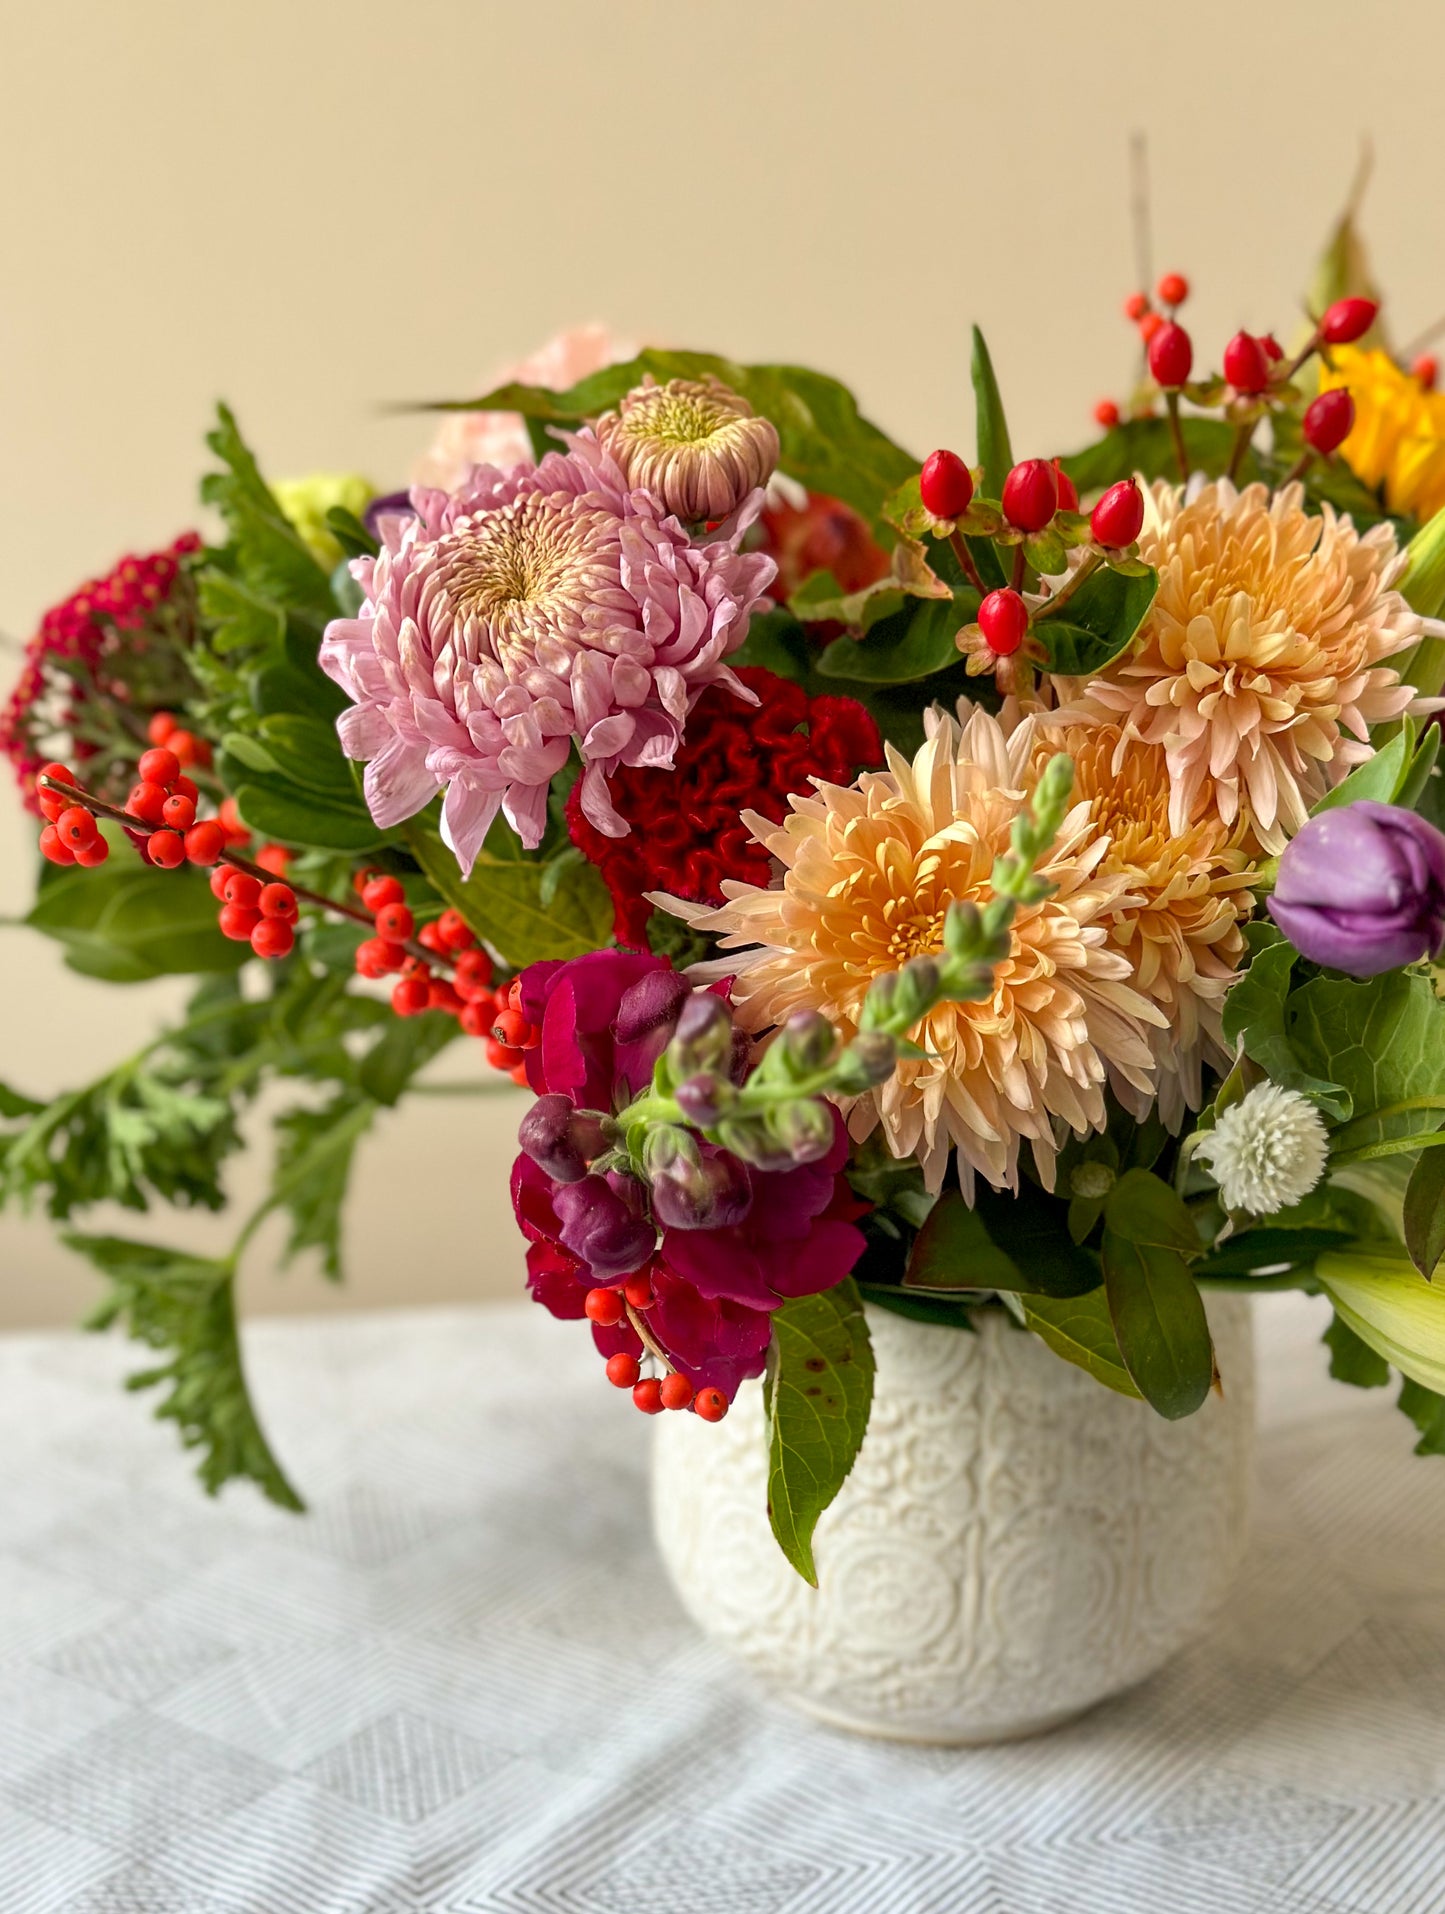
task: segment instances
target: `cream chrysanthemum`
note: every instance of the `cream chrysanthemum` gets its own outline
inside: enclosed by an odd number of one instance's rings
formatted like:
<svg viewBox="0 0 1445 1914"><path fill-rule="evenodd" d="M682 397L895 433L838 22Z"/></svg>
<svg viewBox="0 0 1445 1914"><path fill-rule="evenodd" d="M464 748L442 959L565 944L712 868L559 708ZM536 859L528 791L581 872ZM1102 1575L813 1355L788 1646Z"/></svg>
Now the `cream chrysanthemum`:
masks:
<svg viewBox="0 0 1445 1914"><path fill-rule="evenodd" d="M1088 801L1095 828L1109 840L1099 873L1123 878L1127 891L1109 913L1111 942L1129 958L1134 986L1161 1009L1167 1024L1150 1032L1158 1069L1161 1116L1173 1127L1186 1109L1201 1104L1201 1062L1222 1060L1221 1009L1245 949L1241 924L1252 914L1255 873L1240 841L1242 829L1226 827L1215 812L1202 807L1182 831L1174 831L1169 819L1170 781L1164 750L1124 738L1116 727L1060 726L1037 719L1035 771L1056 751L1066 751L1075 761L1074 797ZM1140 1118L1148 1103L1118 1086Z"/></svg>
<svg viewBox="0 0 1445 1914"><path fill-rule="evenodd" d="M1407 710L1414 693L1384 661L1412 647L1422 634L1422 622L1393 587L1407 562L1387 524L1361 535L1326 504L1318 517L1305 513L1301 486L1286 486L1272 498L1261 484L1242 490L1224 480L1183 491L1159 481L1153 488L1140 541L1140 555L1159 570L1159 591L1134 646L1097 679L1063 683L1066 718L1120 725L1125 734L1164 747L1171 777L1171 828L1184 831L1202 803L1211 804L1227 825L1244 815L1261 849L1276 853L1304 822L1311 805L1355 763L1369 756L1368 727Z"/></svg>
<svg viewBox="0 0 1445 1914"><path fill-rule="evenodd" d="M721 938L729 956L699 970L734 977L732 1004L745 1027L764 1031L802 1007L820 1010L851 1036L871 981L917 955L940 951L946 907L955 899L987 900L991 870L1034 779L1033 727L1025 723L1009 738L991 715L975 709L960 727L941 713L930 714L928 739L912 762L890 748L887 773L866 773L850 788L819 783L816 796L791 798L792 812L779 826L751 812L743 822L783 865L780 881L768 890L725 880L726 903L712 910L661 897L653 900ZM930 1189L940 1188L951 1148L957 1145L966 1190L976 1170L995 1186L1017 1188L1019 1143L1030 1140L1041 1176L1051 1183L1058 1124L1082 1134L1104 1126L1107 1069L1142 1094L1152 1085L1152 1059L1146 1028L1163 1017L1129 982L1130 961L1110 943L1110 916L1126 895L1128 879L1100 868L1108 848L1084 802L1073 805L1041 870L1057 888L1044 902L1022 908L1013 922L1012 947L986 1002L941 1004L909 1034L930 1055L903 1060L894 1076L852 1108L849 1128L860 1139L880 1124L895 1157L918 1157Z"/></svg>

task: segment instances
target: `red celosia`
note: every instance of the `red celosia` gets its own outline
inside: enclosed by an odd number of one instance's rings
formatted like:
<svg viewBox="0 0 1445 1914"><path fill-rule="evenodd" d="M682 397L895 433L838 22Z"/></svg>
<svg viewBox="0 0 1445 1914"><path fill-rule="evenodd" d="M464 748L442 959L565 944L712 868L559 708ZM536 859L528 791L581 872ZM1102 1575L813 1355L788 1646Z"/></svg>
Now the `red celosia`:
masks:
<svg viewBox="0 0 1445 1914"><path fill-rule="evenodd" d="M85 760L99 748L85 733L83 708L93 700L100 707L134 709L136 704L126 653L144 653L132 635L154 627L174 594L182 556L201 548L199 535L188 532L159 552L124 557L106 576L92 580L43 615L39 628L27 645L20 677L0 717L0 749L11 759L30 808L35 810L34 775L63 741L62 757ZM169 669L159 686L175 702L175 669ZM138 712L137 749L143 749L145 709Z"/></svg>
<svg viewBox="0 0 1445 1914"><path fill-rule="evenodd" d="M696 705L672 769L624 769L608 780L612 802L631 828L623 838L604 837L583 817L575 790L567 806L571 839L601 872L612 896L618 942L646 951L646 925L652 909L644 894L659 889L693 902L721 904L724 877L760 886L769 881L770 857L741 822L741 812L751 809L778 823L786 816L788 796L807 793L812 777L846 785L859 769L882 762L882 745L873 718L858 702L845 697L808 697L799 686L764 669L744 666L736 673L761 700L758 708L745 710L724 691L708 690Z"/></svg>

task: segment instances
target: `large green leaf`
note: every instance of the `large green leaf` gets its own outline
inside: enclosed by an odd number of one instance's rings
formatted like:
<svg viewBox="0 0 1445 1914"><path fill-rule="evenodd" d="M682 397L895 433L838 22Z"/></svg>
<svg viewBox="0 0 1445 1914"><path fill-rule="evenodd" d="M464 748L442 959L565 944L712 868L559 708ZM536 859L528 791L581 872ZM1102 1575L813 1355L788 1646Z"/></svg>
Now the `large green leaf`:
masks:
<svg viewBox="0 0 1445 1914"><path fill-rule="evenodd" d="M63 945L68 965L79 972L113 982L140 982L166 974L220 972L236 969L250 954L249 946L224 939L217 926L217 905L204 874L191 867L168 871L138 862L127 842L105 865L92 869L69 868L44 885L25 922Z"/></svg>
<svg viewBox="0 0 1445 1914"><path fill-rule="evenodd" d="M791 1299L775 1312L764 1387L769 1441L768 1512L773 1532L789 1561L811 1585L818 1585L811 1540L819 1517L834 1499L852 1467L866 1432L873 1395L874 1360L861 1300L851 1278L820 1294Z"/></svg>
<svg viewBox="0 0 1445 1914"><path fill-rule="evenodd" d="M454 855L431 828L416 821L404 827L403 837L431 884L508 964L518 967L547 958L570 958L612 942L613 914L610 897L598 872L587 862L571 860L554 872L555 885L548 894L548 865L525 852L501 819L492 828L469 878L463 879Z"/></svg>
<svg viewBox="0 0 1445 1914"><path fill-rule="evenodd" d="M1287 1025L1287 1008L1297 953L1270 925L1257 925L1248 933L1254 954L1248 969L1227 994L1223 1016L1224 1036L1231 1046L1238 1045L1278 1083L1310 1098L1327 1116L1346 1120L1352 1113L1351 1095L1332 1077L1313 1073L1292 1042Z"/></svg>
<svg viewBox="0 0 1445 1914"><path fill-rule="evenodd" d="M781 469L811 490L843 499L866 519L889 546L895 535L882 516L882 503L920 464L860 414L852 394L838 381L808 368L769 364L748 366L710 353L649 349L625 364L604 369L562 392L513 383L471 400L447 404L437 410L515 410L529 419L573 426L610 408L649 373L659 380L719 378L776 426L781 442Z"/></svg>
<svg viewBox="0 0 1445 1914"><path fill-rule="evenodd" d="M949 1190L933 1207L915 1239L903 1276L904 1287L919 1291L1018 1290L1028 1286L1013 1259L995 1245L977 1212L968 1203L960 1190Z"/></svg>
<svg viewBox="0 0 1445 1914"><path fill-rule="evenodd" d="M1102 1258L1108 1308L1124 1363L1141 1394L1161 1415L1173 1420L1192 1414L1204 1403L1214 1378L1213 1347L1201 1295L1190 1272L1190 1259L1199 1253L1199 1238L1188 1210L1169 1185L1145 1170L1130 1170L1115 1184L1106 1201Z"/></svg>
<svg viewBox="0 0 1445 1914"><path fill-rule="evenodd" d="M1389 742L1358 766L1343 780L1316 803L1311 812L1312 817L1364 798L1386 804L1395 802L1409 773L1415 750L1415 732L1413 722L1406 718L1401 728Z"/></svg>
<svg viewBox="0 0 1445 1914"><path fill-rule="evenodd" d="M1056 1354L1078 1366L1115 1392L1138 1399L1141 1393L1124 1366L1104 1290L1100 1288L1072 1299L1030 1295L1021 1302L1027 1326Z"/></svg>
<svg viewBox="0 0 1445 1914"><path fill-rule="evenodd" d="M1390 1364L1431 1391L1445 1393L1445 1288L1427 1282L1399 1248L1369 1245L1328 1253L1320 1258L1315 1273L1336 1311L1349 1328Z"/></svg>
<svg viewBox="0 0 1445 1914"><path fill-rule="evenodd" d="M957 1189L947 1192L934 1206L916 1237L903 1281L912 1290L992 1289L1070 1297L1098 1288L1100 1273L1096 1260L1072 1241L1066 1226L1066 1209L1032 1190L1025 1199L1000 1193L981 1183L972 1207Z"/></svg>
<svg viewBox="0 0 1445 1914"><path fill-rule="evenodd" d="M1056 613L1046 605L1033 622L1033 634L1046 647L1050 670L1065 676L1091 677L1128 648L1148 613L1157 591L1158 575L1152 568L1137 577L1104 566L1089 576Z"/></svg>
<svg viewBox="0 0 1445 1914"><path fill-rule="evenodd" d="M1427 1108L1376 1115L1407 1100L1445 1097L1445 1002L1436 997L1430 980L1422 974L1396 971L1365 981L1319 977L1292 993L1286 1005L1285 1030L1290 1048L1307 1072L1328 1073L1349 1095L1353 1118L1349 1138L1351 1146L1438 1129L1445 1111Z"/></svg>
<svg viewBox="0 0 1445 1914"><path fill-rule="evenodd" d="M373 850L386 841L388 835L375 826L363 804L333 802L279 779L266 783L254 781L265 774L254 772L248 777L242 772L232 787L242 821L263 839L274 840L289 846L357 853Z"/></svg>
<svg viewBox="0 0 1445 1914"><path fill-rule="evenodd" d="M1083 497L1095 493L1136 474L1149 481L1160 477L1178 480L1178 468L1168 422L1162 418L1126 422L1106 433L1099 441L1059 461ZM1189 417L1181 422L1192 468L1217 476L1227 469L1234 445L1234 428L1221 420ZM1247 465L1243 477L1255 475Z"/></svg>
<svg viewBox="0 0 1445 1914"><path fill-rule="evenodd" d="M903 610L879 621L861 641L844 634L827 646L817 662L819 677L875 685L894 685L918 682L960 663L956 634L976 617L980 599L976 592L964 590L947 600L914 600Z"/></svg>
<svg viewBox="0 0 1445 1914"><path fill-rule="evenodd" d="M971 376L975 399L977 459L982 468L984 494L995 500L1002 498L1004 485L1014 462L1009 433L999 387L989 351L981 329L975 325L972 330Z"/></svg>

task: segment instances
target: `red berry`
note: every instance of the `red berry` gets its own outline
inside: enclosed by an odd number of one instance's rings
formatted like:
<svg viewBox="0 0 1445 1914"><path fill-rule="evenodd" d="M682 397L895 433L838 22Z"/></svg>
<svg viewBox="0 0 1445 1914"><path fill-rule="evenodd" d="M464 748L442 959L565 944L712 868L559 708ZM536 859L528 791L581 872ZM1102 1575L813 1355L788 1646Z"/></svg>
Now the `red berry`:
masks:
<svg viewBox="0 0 1445 1914"><path fill-rule="evenodd" d="M370 876L360 891L362 901L368 911L375 913L389 905L404 903L405 893L402 884L394 875Z"/></svg>
<svg viewBox="0 0 1445 1914"><path fill-rule="evenodd" d="M295 892L290 886L279 882L274 882L263 886L259 894L257 906L264 917L290 922L294 922L299 914L299 907Z"/></svg>
<svg viewBox="0 0 1445 1914"><path fill-rule="evenodd" d="M46 824L40 833L39 846L42 856L52 863L63 866L73 865L77 860L74 852L60 837L54 824Z"/></svg>
<svg viewBox="0 0 1445 1914"><path fill-rule="evenodd" d="M1142 527L1144 512L1144 503L1138 484L1132 478L1120 481L1108 488L1094 506L1090 522L1091 535L1097 543L1109 549L1119 549L1134 543Z"/></svg>
<svg viewBox="0 0 1445 1914"><path fill-rule="evenodd" d="M1259 337L1259 343L1267 358L1272 364L1280 362L1284 356L1283 349L1272 334L1266 334Z"/></svg>
<svg viewBox="0 0 1445 1914"><path fill-rule="evenodd" d="M660 1392L662 1406L669 1410L681 1410L687 1408L693 1399L694 1392L690 1381L678 1371L672 1371L661 1381Z"/></svg>
<svg viewBox="0 0 1445 1914"><path fill-rule="evenodd" d="M412 913L405 903L392 901L375 911L376 933L389 942L404 942L411 938L415 927Z"/></svg>
<svg viewBox="0 0 1445 1914"><path fill-rule="evenodd" d="M1018 651L1027 632L1029 620L1028 610L1021 596L1010 588L1003 588L989 593L980 604L978 619L988 649L997 656L1010 656Z"/></svg>
<svg viewBox="0 0 1445 1914"><path fill-rule="evenodd" d="M239 843L250 837L250 831L241 819L237 802L234 796L227 796L221 802L218 812L218 820L227 833L228 843Z"/></svg>
<svg viewBox="0 0 1445 1914"><path fill-rule="evenodd" d="M391 1001L393 1009L399 1016L408 1017L420 1014L429 1007L429 986L427 980L419 976L400 978L392 990Z"/></svg>
<svg viewBox="0 0 1445 1914"><path fill-rule="evenodd" d="M205 820L195 824L185 833L184 845L187 858L191 863L201 866L215 865L225 845L225 831L216 820Z"/></svg>
<svg viewBox="0 0 1445 1914"><path fill-rule="evenodd" d="M588 1291L584 1299L584 1313L592 1322L605 1327L613 1326L622 1320L625 1313L624 1299L613 1288L595 1287Z"/></svg>
<svg viewBox="0 0 1445 1914"><path fill-rule="evenodd" d="M458 957L453 980L458 993L469 1005L480 1005L491 996L490 988L493 966L491 958L484 950L474 946L461 952Z"/></svg>
<svg viewBox="0 0 1445 1914"><path fill-rule="evenodd" d="M510 1072L525 1061L522 1051L500 1043L494 1036L488 1036L485 1041L485 1053L488 1062L493 1068Z"/></svg>
<svg viewBox="0 0 1445 1914"><path fill-rule="evenodd" d="M622 1351L607 1359L606 1374L609 1381L616 1387L631 1389L637 1383L640 1373L640 1365L636 1356Z"/></svg>
<svg viewBox="0 0 1445 1914"><path fill-rule="evenodd" d="M37 792L37 806L41 815L50 823L54 823L63 810L69 807L71 800L57 792L40 788Z"/></svg>
<svg viewBox="0 0 1445 1914"><path fill-rule="evenodd" d="M512 1082L520 1087L530 1087L530 1081L525 1060L510 1069L509 1075Z"/></svg>
<svg viewBox="0 0 1445 1914"><path fill-rule="evenodd" d="M227 902L219 913L218 923L223 935L232 941L249 942L253 932L261 921L259 914L255 909L233 902Z"/></svg>
<svg viewBox="0 0 1445 1914"><path fill-rule="evenodd" d="M1353 343L1365 334L1373 324L1378 311L1377 302L1361 297L1348 297L1337 301L1327 308L1319 324L1321 340L1329 346Z"/></svg>
<svg viewBox="0 0 1445 1914"><path fill-rule="evenodd" d="M449 907L443 911L437 922L438 930L447 948L459 953L475 943L475 935L459 911Z"/></svg>
<svg viewBox="0 0 1445 1914"><path fill-rule="evenodd" d="M458 1017L465 1006L448 978L432 978L429 983L429 1007Z"/></svg>
<svg viewBox="0 0 1445 1914"><path fill-rule="evenodd" d="M175 754L181 766L208 766L211 761L211 748L208 742L183 729L173 731L167 741L168 748Z"/></svg>
<svg viewBox="0 0 1445 1914"><path fill-rule="evenodd" d="M184 834L195 821L195 801L189 797L178 793L165 798L162 810L162 820L167 826Z"/></svg>
<svg viewBox="0 0 1445 1914"><path fill-rule="evenodd" d="M1055 459L1053 465L1057 483L1059 509L1073 512L1078 510L1079 498L1077 489L1071 479L1063 470L1059 460Z"/></svg>
<svg viewBox="0 0 1445 1914"><path fill-rule="evenodd" d="M95 819L89 810L80 805L70 805L61 811L55 822L56 832L73 852L92 842L98 834Z"/></svg>
<svg viewBox="0 0 1445 1914"><path fill-rule="evenodd" d="M493 1013L490 1003L474 1001L463 1001L459 1016L459 1022L464 1034L479 1038L490 1036Z"/></svg>
<svg viewBox="0 0 1445 1914"><path fill-rule="evenodd" d="M1119 406L1111 399L1106 398L1098 401L1094 408L1093 414L1095 421L1101 428L1112 429L1120 423L1121 415Z"/></svg>
<svg viewBox="0 0 1445 1914"><path fill-rule="evenodd" d="M655 1300L650 1278L645 1274L638 1274L627 1278L623 1285L623 1294L628 1304L639 1310L645 1310L651 1307Z"/></svg>
<svg viewBox="0 0 1445 1914"><path fill-rule="evenodd" d="M294 947L295 933L290 923L280 918L262 915L252 930L251 943L254 953L259 957L270 959L279 959L289 954Z"/></svg>
<svg viewBox="0 0 1445 1914"><path fill-rule="evenodd" d="M75 852L75 861L80 867L93 868L105 862L109 855L110 847L106 839L98 833L90 843L78 847Z"/></svg>
<svg viewBox="0 0 1445 1914"><path fill-rule="evenodd" d="M1005 481L1001 501L1005 516L1016 529L1029 533L1039 531L1051 521L1059 504L1058 480L1054 467L1045 459L1030 459L1014 466Z"/></svg>
<svg viewBox="0 0 1445 1914"><path fill-rule="evenodd" d="M225 902L225 887L230 874L228 866L218 865L212 870L209 882L209 886L213 895L218 901ZM192 827L198 829L202 827Z"/></svg>
<svg viewBox="0 0 1445 1914"><path fill-rule="evenodd" d="M36 775L38 780L46 779L73 787L77 785L75 773L67 766L56 761L45 763Z"/></svg>
<svg viewBox="0 0 1445 1914"><path fill-rule="evenodd" d="M417 935L417 941L425 948L440 956L449 956L450 954L436 922L432 921L422 926Z"/></svg>
<svg viewBox="0 0 1445 1914"><path fill-rule="evenodd" d="M511 980L505 987L505 999L508 1007L521 1009L522 980L519 974Z"/></svg>
<svg viewBox="0 0 1445 1914"><path fill-rule="evenodd" d="M1355 421L1355 404L1348 390L1340 386L1322 393L1307 407L1302 424L1302 434L1305 442L1320 454L1329 455L1341 445L1352 429Z"/></svg>
<svg viewBox="0 0 1445 1914"><path fill-rule="evenodd" d="M135 785L129 793L125 807L128 813L146 824L157 825L161 823L167 798L164 787L156 782L144 781Z"/></svg>
<svg viewBox="0 0 1445 1914"><path fill-rule="evenodd" d="M492 1026L492 1031L498 1042L519 1050L529 1038L531 1028L526 1018L520 1011L509 1008L497 1014Z"/></svg>
<svg viewBox="0 0 1445 1914"><path fill-rule="evenodd" d="M642 1412L648 1414L659 1414L664 1407L663 1386L656 1378L644 1378L635 1384L632 1391L634 1405Z"/></svg>
<svg viewBox="0 0 1445 1914"><path fill-rule="evenodd" d="M728 1411L728 1400L721 1390L715 1387L708 1387L698 1391L694 1399L693 1406L697 1414L705 1420L711 1422L721 1421Z"/></svg>
<svg viewBox="0 0 1445 1914"><path fill-rule="evenodd" d="M1138 329L1142 340L1147 346L1163 328L1167 322L1159 312L1152 310L1146 312L1140 320Z"/></svg>
<svg viewBox="0 0 1445 1914"><path fill-rule="evenodd" d="M953 451L942 449L932 453L924 463L920 475L920 495L925 509L936 519L956 519L966 512L972 500L974 489L972 477L964 461Z"/></svg>
<svg viewBox="0 0 1445 1914"><path fill-rule="evenodd" d="M178 727L178 722L174 714L164 711L157 711L151 718L147 726L147 736L150 743L156 746L164 746Z"/></svg>
<svg viewBox="0 0 1445 1914"><path fill-rule="evenodd" d="M1150 309L1148 295L1142 291L1135 291L1126 298L1123 309L1125 316L1131 321L1137 323L1141 321Z"/></svg>
<svg viewBox="0 0 1445 1914"><path fill-rule="evenodd" d="M1167 273L1158 280L1156 291L1160 303L1172 307L1176 307L1187 299L1190 290L1188 281L1184 276L1177 273Z"/></svg>
<svg viewBox="0 0 1445 1914"><path fill-rule="evenodd" d="M140 780L168 787L180 775L181 763L174 751L166 747L154 747L141 755L138 765L138 772Z"/></svg>
<svg viewBox="0 0 1445 1914"><path fill-rule="evenodd" d="M374 880L377 874L374 870L365 867L353 873L352 884L353 889L358 896L364 896L364 892L367 885Z"/></svg>
<svg viewBox="0 0 1445 1914"><path fill-rule="evenodd" d="M1166 322L1155 333L1149 343L1148 361L1151 374L1162 388L1178 388L1187 381L1192 367L1192 342L1187 332L1174 322Z"/></svg>
<svg viewBox="0 0 1445 1914"><path fill-rule="evenodd" d="M260 846L255 856L255 862L261 867L278 878L286 878L292 859L292 852L279 844L271 843Z"/></svg>
<svg viewBox="0 0 1445 1914"><path fill-rule="evenodd" d="M406 952L401 946L389 943L379 938L370 938L362 942L358 947L355 960L358 972L366 977L377 978L400 970L408 960Z"/></svg>
<svg viewBox="0 0 1445 1914"><path fill-rule="evenodd" d="M262 887L260 881L249 873L230 869L222 893L227 904L235 904L246 910L257 910Z"/></svg>
<svg viewBox="0 0 1445 1914"><path fill-rule="evenodd" d="M1260 340L1241 329L1226 345L1223 356L1223 370L1225 378L1239 392L1249 396L1265 390L1269 376L1269 361Z"/></svg>
<svg viewBox="0 0 1445 1914"><path fill-rule="evenodd" d="M1418 356L1413 363L1411 370L1413 375L1425 390L1433 390L1437 382L1439 369L1438 361L1435 355L1425 353Z"/></svg>

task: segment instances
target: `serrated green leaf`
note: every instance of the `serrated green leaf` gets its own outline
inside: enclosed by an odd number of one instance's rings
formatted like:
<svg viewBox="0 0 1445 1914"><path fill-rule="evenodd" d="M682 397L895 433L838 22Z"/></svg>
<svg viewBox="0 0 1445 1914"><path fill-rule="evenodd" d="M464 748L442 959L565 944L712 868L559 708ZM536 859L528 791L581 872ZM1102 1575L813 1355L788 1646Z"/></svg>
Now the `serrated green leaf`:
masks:
<svg viewBox="0 0 1445 1914"><path fill-rule="evenodd" d="M460 911L476 935L486 941L508 964L518 967L547 958L569 958L612 943L613 909L605 884L594 867L586 863L566 867L550 904L541 902L544 861L525 852L501 819L491 831L469 879L463 880L454 855L431 829L415 820L403 827L403 837L427 877L448 904Z"/></svg>
<svg viewBox="0 0 1445 1914"><path fill-rule="evenodd" d="M218 424L207 437L207 444L226 469L206 475L201 487L202 500L219 511L227 524L231 568L252 597L285 607L290 615L305 620L319 631L336 612L328 576L267 486L230 410L222 404L217 411Z"/></svg>
<svg viewBox="0 0 1445 1914"><path fill-rule="evenodd" d="M1056 613L1051 613L1047 603L1033 621L1032 632L1048 653L1049 669L1059 675L1086 677L1096 674L1130 645L1148 613L1157 591L1157 573L1147 566L1141 575L1131 575L1105 565L1088 577Z"/></svg>
<svg viewBox="0 0 1445 1914"><path fill-rule="evenodd" d="M1322 1338L1330 1353L1329 1373L1335 1379L1360 1388L1371 1388L1387 1385L1391 1374L1389 1364L1337 1314L1332 1314L1331 1321Z"/></svg>
<svg viewBox="0 0 1445 1914"><path fill-rule="evenodd" d="M198 574L198 607L202 620L210 627L209 640L211 650L222 655L238 651L279 651L285 631L285 612L273 599L255 594L240 578L213 567Z"/></svg>
<svg viewBox="0 0 1445 1914"><path fill-rule="evenodd" d="M1081 1368L1119 1394L1140 1400L1140 1393L1123 1362L1104 1291L1098 1287L1090 1293L1067 1299L1028 1294L1022 1301L1025 1323L1054 1353Z"/></svg>
<svg viewBox="0 0 1445 1914"><path fill-rule="evenodd" d="M1445 1455L1445 1396L1428 1389L1407 1376L1402 1378L1398 1407L1414 1424L1420 1436L1413 1452L1418 1455Z"/></svg>
<svg viewBox="0 0 1445 1914"><path fill-rule="evenodd" d="M287 1262L309 1248L320 1250L323 1270L332 1281L341 1278L341 1223L356 1147L371 1125L378 1105L370 1098L344 1090L319 1110L298 1107L283 1113L276 1121L277 1149L268 1204L289 1214L290 1230L282 1261Z"/></svg>
<svg viewBox="0 0 1445 1914"><path fill-rule="evenodd" d="M1115 1184L1106 1201L1102 1257L1106 1299L1123 1361L1141 1394L1160 1414L1172 1420L1194 1413L1205 1401L1214 1378L1213 1347L1203 1303L1189 1266L1201 1247L1188 1210L1169 1185L1145 1170L1130 1170Z"/></svg>
<svg viewBox="0 0 1445 1914"><path fill-rule="evenodd" d="M1404 1201L1404 1242L1414 1265L1427 1280L1431 1280L1445 1253L1445 1149L1422 1150L1412 1170Z"/></svg>
<svg viewBox="0 0 1445 1914"><path fill-rule="evenodd" d="M979 601L977 593L965 589L946 600L919 600L880 622L860 641L844 635L829 644L818 659L817 672L821 678L873 685L897 685L919 682L960 663L956 638L959 631L976 617Z"/></svg>

